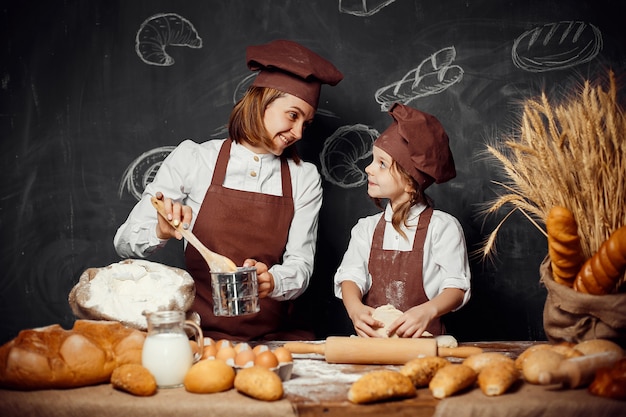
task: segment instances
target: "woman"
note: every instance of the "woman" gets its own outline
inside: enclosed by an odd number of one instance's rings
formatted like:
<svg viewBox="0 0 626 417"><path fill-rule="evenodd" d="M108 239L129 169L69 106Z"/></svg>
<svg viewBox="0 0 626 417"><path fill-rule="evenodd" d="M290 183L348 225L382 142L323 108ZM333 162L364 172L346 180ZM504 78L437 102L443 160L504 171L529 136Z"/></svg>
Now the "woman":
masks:
<svg viewBox="0 0 626 417"><path fill-rule="evenodd" d="M335 275L335 295L342 299L357 334L364 337L381 337L376 330L385 324L372 317L376 307L391 305L404 313L389 325L387 332L402 337L420 337L426 330L436 336L446 332L440 317L451 311L459 309L468 301L470 294L470 271L463 231L457 219L447 213L433 209L432 202L424 192L433 182L442 183L454 178L456 172L446 133L437 119L433 116L400 104L394 104L389 112L394 119L392 123L373 144L373 162L365 170L368 175L368 193L380 207L382 199L389 200L384 212L361 219L353 228L348 248Z"/></svg>
<svg viewBox="0 0 626 417"><path fill-rule="evenodd" d="M208 266L198 252L188 244L185 248L186 268L196 282L196 297L192 309L200 314L205 335L214 339L247 340L277 340L312 339L315 335L307 329L299 329L292 316L292 301L306 290L313 268L319 212L322 200L321 179L314 164L299 161L294 143L301 139L304 129L312 122L318 103L321 84L335 85L344 77L330 62L308 49L292 41L279 40L247 48L247 66L258 74L243 98L235 105L229 120L229 139L196 143L185 140L165 159L153 182L147 186L140 201L117 232L113 243L121 257L146 256L165 245L169 238L183 238L168 222L159 217L149 201L153 195L163 200L169 219L188 228L211 250L230 258L238 265L255 267L259 284L260 312L249 316L233 317L216 317L213 313L213 304Z"/></svg>

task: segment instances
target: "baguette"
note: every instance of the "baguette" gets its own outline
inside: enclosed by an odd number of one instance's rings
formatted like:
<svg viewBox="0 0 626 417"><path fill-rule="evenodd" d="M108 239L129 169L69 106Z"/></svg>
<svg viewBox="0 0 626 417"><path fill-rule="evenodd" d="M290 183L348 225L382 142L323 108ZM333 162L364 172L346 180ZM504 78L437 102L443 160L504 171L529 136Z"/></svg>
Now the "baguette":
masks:
<svg viewBox="0 0 626 417"><path fill-rule="evenodd" d="M584 262L584 258L578 233L578 227L572 212L565 207L555 206L549 212L546 219L546 226L548 237L548 248L552 269L552 274L555 282L572 287L575 279Z"/></svg>
<svg viewBox="0 0 626 417"><path fill-rule="evenodd" d="M595 254L586 261L577 275L574 284L574 289L580 292L596 295L610 294L616 292L618 287L623 279L626 271L626 226L622 226L611 234L609 238L603 243Z"/></svg>
<svg viewBox="0 0 626 417"><path fill-rule="evenodd" d="M512 360L509 362L505 361L499 362L494 362L484 367L478 375L478 385L483 393L488 396L498 396L503 394L508 391L511 386L519 379L520 373L515 366L514 362Z"/></svg>
<svg viewBox="0 0 626 417"><path fill-rule="evenodd" d="M477 375L473 369L466 365L460 364L450 364L438 370L432 379L429 384L429 388L433 396L438 399L442 399L450 396L476 383Z"/></svg>
<svg viewBox="0 0 626 417"><path fill-rule="evenodd" d="M71 330L66 330L57 324L35 329L22 330L16 338L0 346L0 388L27 390L64 388L72 388L109 382L114 368L129 363L141 364L141 352L146 334L138 330L128 328L117 322L105 321L77 320Z"/></svg>

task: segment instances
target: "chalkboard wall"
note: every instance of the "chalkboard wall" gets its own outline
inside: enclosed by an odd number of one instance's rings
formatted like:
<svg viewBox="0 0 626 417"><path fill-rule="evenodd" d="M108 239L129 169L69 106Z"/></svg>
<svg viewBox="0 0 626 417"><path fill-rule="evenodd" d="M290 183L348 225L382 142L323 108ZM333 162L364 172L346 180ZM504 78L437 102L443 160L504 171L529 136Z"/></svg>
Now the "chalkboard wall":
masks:
<svg viewBox="0 0 626 417"><path fill-rule="evenodd" d="M348 243L350 230L358 218L378 211L368 197L362 174L373 138L391 122L384 108L396 100L436 115L448 130L459 176L454 181L428 189L438 208L457 216L464 229L469 249L476 251L503 215L484 219L479 209L499 192L493 181L503 180L499 167L483 157L486 143L496 142L515 128L522 100L545 92L556 100L586 79L604 78L611 67L623 86L626 51L623 1L383 0L190 0L5 1L0 7L1 125L0 229L2 244L0 259L0 343L10 339L21 329L57 323L67 327L74 321L66 296L85 269L119 261L111 240L168 150L186 138L201 141L224 137L229 111L251 78L245 64L245 47L284 37L300 42L333 61L346 77L336 88L324 88L315 123L298 146L303 158L316 164L324 177L324 195L315 275L301 303L309 309L319 337L350 333L351 326L341 303L332 295L332 277ZM487 263L472 258L473 298L467 306L447 319L449 332L461 340L543 340L542 311L546 293L540 284L538 268L547 251L546 239L525 217L513 215L499 233L497 258ZM183 267L180 243L172 242L152 260Z"/></svg>

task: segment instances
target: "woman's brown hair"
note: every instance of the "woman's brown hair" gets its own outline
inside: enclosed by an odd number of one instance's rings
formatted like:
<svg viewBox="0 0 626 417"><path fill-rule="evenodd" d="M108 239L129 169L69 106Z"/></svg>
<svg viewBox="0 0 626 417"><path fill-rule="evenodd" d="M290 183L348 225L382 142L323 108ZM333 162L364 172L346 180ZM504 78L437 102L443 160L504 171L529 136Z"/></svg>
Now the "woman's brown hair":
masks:
<svg viewBox="0 0 626 417"><path fill-rule="evenodd" d="M396 174L399 175L401 180L410 185L409 200L393 208L392 225L396 231L406 239L407 238L406 234L402 231L401 226L403 224L407 226L408 217L411 207L417 203L423 203L429 206L433 205L432 199L426 195L420 187L418 182L403 168L394 160L390 168L392 174ZM384 209L382 203L382 199L378 198L373 198L374 202L379 208Z"/></svg>
<svg viewBox="0 0 626 417"><path fill-rule="evenodd" d="M238 143L245 141L254 146L264 146L271 149L273 145L272 140L268 135L264 123L264 116L266 108L275 100L286 95L282 91L271 88L251 86L240 100L235 105L229 119L228 125L229 137L234 141ZM294 143L286 149L286 156L292 158L297 164L300 160Z"/></svg>

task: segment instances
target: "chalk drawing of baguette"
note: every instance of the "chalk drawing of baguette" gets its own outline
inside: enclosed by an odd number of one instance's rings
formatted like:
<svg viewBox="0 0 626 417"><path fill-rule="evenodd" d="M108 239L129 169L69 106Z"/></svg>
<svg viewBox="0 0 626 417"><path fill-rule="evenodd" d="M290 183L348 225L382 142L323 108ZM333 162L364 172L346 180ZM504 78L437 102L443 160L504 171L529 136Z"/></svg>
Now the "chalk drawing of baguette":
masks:
<svg viewBox="0 0 626 417"><path fill-rule="evenodd" d="M399 81L379 89L375 93L375 99L381 106L381 111L387 111L394 102L400 102L406 105L418 98L440 93L454 84L458 83L463 77L464 71L460 66L452 64L456 56L456 50L453 46L441 49L421 62L418 67L410 71Z"/></svg>
<svg viewBox="0 0 626 417"><path fill-rule="evenodd" d="M190 21L179 15L174 13L162 13L150 17L141 24L136 36L135 49L137 54L143 62L150 65L163 66L169 66L173 65L175 61L166 51L166 46L185 46L191 48L202 48L202 40L198 35L197 31Z"/></svg>
<svg viewBox="0 0 626 417"><path fill-rule="evenodd" d="M602 34L596 26L579 21L563 21L555 23L551 23L536 27L523 33L514 41L512 49L512 59L515 66L521 69L531 72L541 72L572 67L590 61L596 57L603 45Z"/></svg>
<svg viewBox="0 0 626 417"><path fill-rule="evenodd" d="M172 151L176 147L172 146L163 146L151 150L144 153L135 159L126 169L122 176L118 190L118 195L121 199L125 190L134 197L137 201L141 199L142 194L145 188L154 178L163 161Z"/></svg>

